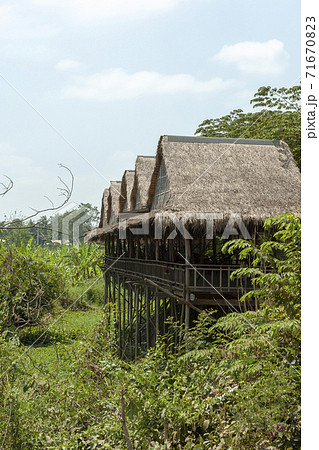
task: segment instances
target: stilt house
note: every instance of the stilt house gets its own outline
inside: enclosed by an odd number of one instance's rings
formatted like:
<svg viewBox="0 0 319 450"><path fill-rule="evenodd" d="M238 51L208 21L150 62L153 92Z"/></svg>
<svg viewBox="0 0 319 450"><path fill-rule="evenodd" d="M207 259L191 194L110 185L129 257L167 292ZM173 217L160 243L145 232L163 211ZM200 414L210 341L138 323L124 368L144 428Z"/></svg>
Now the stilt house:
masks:
<svg viewBox="0 0 319 450"><path fill-rule="evenodd" d="M255 308L259 305L248 303L242 304L239 299L252 285L246 280L230 280L230 273L241 265L235 257L225 256L220 250L226 239L233 239L237 237L253 238L261 231L264 219L288 212L300 216L300 172L286 143L279 141L189 137L181 136L161 136L155 158L137 157L133 185L131 193L130 213L125 221L117 220L118 214L127 199L128 173L124 174L121 186L111 184L108 199L107 223L87 235L86 240L103 242L105 246L104 271L106 304L113 305L121 352L123 356L133 357L153 346L158 336L169 331L168 317L183 324L187 330L198 313L205 308L214 308L219 314ZM123 195L125 201L119 199L119 190Z"/></svg>

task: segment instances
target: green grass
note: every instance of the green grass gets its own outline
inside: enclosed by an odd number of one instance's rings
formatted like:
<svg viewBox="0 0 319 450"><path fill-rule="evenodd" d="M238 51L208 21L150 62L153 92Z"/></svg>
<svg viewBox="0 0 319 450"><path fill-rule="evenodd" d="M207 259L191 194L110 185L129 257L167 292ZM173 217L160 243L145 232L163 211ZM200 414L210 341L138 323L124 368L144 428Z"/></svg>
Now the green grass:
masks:
<svg viewBox="0 0 319 450"><path fill-rule="evenodd" d="M36 373L48 376L65 376L68 372L72 371L72 362L76 359L76 355L83 342L87 341L88 337L103 317L103 312L102 308L103 300L103 280L99 280L91 289L87 290L92 283L92 279L71 288L69 294L69 301L65 308L60 306L56 308L53 315L49 319L44 326L33 327L25 330L21 333L20 338L21 342L27 351L21 361L22 366L28 363L28 368ZM67 309L86 291L80 300L75 303L72 309Z"/></svg>
<svg viewBox="0 0 319 450"><path fill-rule="evenodd" d="M65 376L72 371L72 365L77 359L76 354L91 333L97 324L102 320L103 314L102 310L89 310L87 311L67 311L63 317L59 320L55 316L52 320L53 324L46 336L40 339L40 346L38 343L28 350L26 355L23 357L22 364L32 362L28 365L35 373L47 376L53 376L57 377ZM28 344L25 345L26 350L36 339L42 330L33 330L27 337Z"/></svg>

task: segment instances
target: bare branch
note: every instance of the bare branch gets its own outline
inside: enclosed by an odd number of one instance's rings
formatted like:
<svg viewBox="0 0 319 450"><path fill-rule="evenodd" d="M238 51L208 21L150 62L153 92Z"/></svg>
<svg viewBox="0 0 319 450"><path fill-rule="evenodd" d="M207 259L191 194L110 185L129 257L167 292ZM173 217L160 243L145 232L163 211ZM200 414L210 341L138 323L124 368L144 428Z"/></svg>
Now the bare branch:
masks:
<svg viewBox="0 0 319 450"><path fill-rule="evenodd" d="M3 186L4 190L3 192L0 192L0 196L4 196L5 195L11 190L13 186L13 182L12 179L5 175L2 175L9 180L7 184L0 182L0 186Z"/></svg>
<svg viewBox="0 0 319 450"><path fill-rule="evenodd" d="M31 210L34 211L33 214L19 220L22 222L24 222L42 213L50 211L54 211L58 210L68 203L70 199L73 192L74 182L74 176L71 170L66 166L60 163L59 167L67 170L71 177L71 181L68 185L59 175L58 178L64 187L60 187L56 188L60 191L60 196L64 197L64 199L59 205L55 206L52 200L46 196L44 197L51 203L50 207L42 209L38 209L30 207ZM0 229L4 229L8 227L15 222L13 221L6 223L0 227Z"/></svg>
<svg viewBox="0 0 319 450"><path fill-rule="evenodd" d="M52 207L54 207L54 204L49 197L45 196L43 197L45 198L50 202Z"/></svg>

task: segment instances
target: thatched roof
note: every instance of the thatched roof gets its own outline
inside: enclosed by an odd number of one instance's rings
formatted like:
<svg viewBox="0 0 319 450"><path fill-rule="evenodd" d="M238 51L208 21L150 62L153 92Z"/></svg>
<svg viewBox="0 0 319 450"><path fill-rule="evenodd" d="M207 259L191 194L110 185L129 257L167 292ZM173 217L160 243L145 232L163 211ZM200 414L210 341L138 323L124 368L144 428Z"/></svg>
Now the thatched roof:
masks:
<svg viewBox="0 0 319 450"><path fill-rule="evenodd" d="M161 210L168 212L173 212L179 215L210 212L221 213L226 216L236 213L241 215L242 219L248 222L261 222L267 218L287 212L291 212L300 217L300 173L287 144L282 141L187 137L181 136L162 136L159 141L156 158L156 164L152 177L147 205L152 209L158 174L163 160L166 167L168 186L168 193L165 204Z"/></svg>
<svg viewBox="0 0 319 450"><path fill-rule="evenodd" d="M136 159L135 168L135 173L134 182L131 195L131 210L134 211L136 204L136 198L137 192L139 192L140 202L140 209L144 210L147 205L149 187L151 179L152 174L155 166L156 158L155 156L146 156L138 155Z"/></svg>
<svg viewBox="0 0 319 450"><path fill-rule="evenodd" d="M122 178L121 189L121 194L119 198L119 212L123 212L125 205L128 212L130 209L130 203L131 194L134 182L135 172L134 170L126 170Z"/></svg>
<svg viewBox="0 0 319 450"><path fill-rule="evenodd" d="M107 223L108 225L112 225L116 223L118 218L119 210L119 198L121 194L121 181L111 181L110 184L108 202L107 219Z"/></svg>
<svg viewBox="0 0 319 450"><path fill-rule="evenodd" d="M160 211L164 226L171 222L171 213L178 217L187 217L188 223L195 224L198 213L221 213L224 219L215 227L220 229L232 214L239 214L246 224L260 224L267 218L290 212L300 218L301 208L301 186L300 173L287 144L282 141L174 136L162 136L159 141L156 157L137 156L134 180L131 197L131 211L135 208L137 190L139 187L142 210L151 212L134 217L127 221L127 226L133 226L142 222L142 216L153 219ZM107 218L110 219L112 205L113 215L117 218L119 210L119 202L120 182L111 182ZM106 234L115 230L119 226L114 220L89 239L102 241ZM155 208L154 196L160 193L156 189L159 173L161 174L162 188L165 192L163 206Z"/></svg>
<svg viewBox="0 0 319 450"><path fill-rule="evenodd" d="M108 202L109 192L109 188L106 188L104 191L102 196L100 220L98 228L100 228L104 227L107 223L107 218Z"/></svg>
<svg viewBox="0 0 319 450"><path fill-rule="evenodd" d="M96 228L84 234L84 242L98 242L103 243L106 235L107 234L113 229L109 226L107 225L101 228Z"/></svg>

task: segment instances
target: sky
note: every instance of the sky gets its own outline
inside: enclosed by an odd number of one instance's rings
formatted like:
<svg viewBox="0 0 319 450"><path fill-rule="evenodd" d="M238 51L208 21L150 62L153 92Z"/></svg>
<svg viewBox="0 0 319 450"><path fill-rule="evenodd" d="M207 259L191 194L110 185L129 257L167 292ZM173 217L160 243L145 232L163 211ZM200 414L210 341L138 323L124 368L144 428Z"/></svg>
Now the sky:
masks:
<svg viewBox="0 0 319 450"><path fill-rule="evenodd" d="M228 114L233 109L251 110L250 100L260 86L269 85L275 87L290 86L300 82L300 2L295 0L195 0L0 0L0 182L7 183L6 175L13 180L14 186L0 201L0 219L14 215L23 217L33 212L30 208L41 209L61 203L59 176L66 183L71 182L67 170L58 167L60 162L74 173L74 189L69 207L88 202L100 208L102 193L111 180L120 180L125 169L134 169L136 155L155 155L159 137L164 134L192 135L203 120Z"/></svg>

